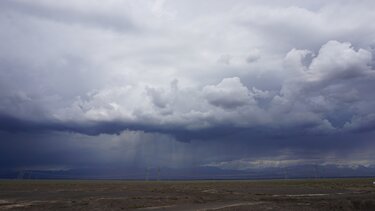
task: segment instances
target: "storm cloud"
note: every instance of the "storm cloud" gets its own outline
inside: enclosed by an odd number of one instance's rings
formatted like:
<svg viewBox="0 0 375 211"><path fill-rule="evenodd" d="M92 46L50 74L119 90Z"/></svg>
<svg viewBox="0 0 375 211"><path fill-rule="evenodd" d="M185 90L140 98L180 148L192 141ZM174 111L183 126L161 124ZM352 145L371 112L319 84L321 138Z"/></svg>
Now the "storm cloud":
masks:
<svg viewBox="0 0 375 211"><path fill-rule="evenodd" d="M118 163L145 166L152 160L160 160L159 165L173 167L195 165L228 168L239 164L244 169L262 165L275 166L272 161L275 157L286 160L283 164L321 162L342 164L348 163L372 165L374 159L366 151L374 138L375 122L375 98L372 92L375 88L375 26L371 23L375 18L373 1L264 1L170 1L164 0L146 1L67 1L61 2L14 0L0 1L0 112L1 166L9 168L24 166L73 166ZM11 154L29 153L29 159L20 159ZM75 163L65 155L70 152L74 158L85 155ZM47 153L55 149L56 154ZM234 144L239 146L228 150ZM112 155L112 147L117 149Z"/></svg>

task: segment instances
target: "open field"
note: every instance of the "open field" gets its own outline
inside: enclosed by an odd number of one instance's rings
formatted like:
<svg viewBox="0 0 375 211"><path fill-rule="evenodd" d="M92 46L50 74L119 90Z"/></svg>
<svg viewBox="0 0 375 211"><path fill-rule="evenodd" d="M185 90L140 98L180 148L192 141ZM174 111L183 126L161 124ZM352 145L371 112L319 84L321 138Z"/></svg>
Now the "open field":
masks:
<svg viewBox="0 0 375 211"><path fill-rule="evenodd" d="M0 210L375 210L375 186L372 179L320 179L318 180L279 180L257 181L167 181L154 182L132 181L94 181L64 180L59 181L47 180L0 180Z"/></svg>

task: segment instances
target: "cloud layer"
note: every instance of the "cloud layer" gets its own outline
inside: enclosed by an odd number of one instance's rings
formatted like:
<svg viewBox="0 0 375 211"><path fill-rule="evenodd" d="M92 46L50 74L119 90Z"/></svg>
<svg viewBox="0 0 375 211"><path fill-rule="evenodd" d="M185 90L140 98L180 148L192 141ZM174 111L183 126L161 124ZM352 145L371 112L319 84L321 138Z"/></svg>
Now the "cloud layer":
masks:
<svg viewBox="0 0 375 211"><path fill-rule="evenodd" d="M17 139L30 139L27 134L65 134L73 137L80 136L94 139L105 136L113 138L125 134L140 133L156 135L156 139L168 138L167 144L161 143L165 147L176 141L184 147L187 141L198 148L200 144L214 155L220 151L212 149L219 145L224 148L233 141L246 148L264 144L263 157L275 150L292 148L301 150L310 145L323 146L321 139L361 136L360 141L354 140L345 146L364 146L372 139L375 126L375 99L371 91L375 89L375 66L374 59L375 35L373 1L266 1L194 1L101 1L71 0L57 3L48 1L5 0L0 2L0 129L4 138ZM240 153L242 157L232 157L233 151L206 162L227 162L229 158L235 160L250 160L251 154ZM325 150L335 150L333 145Z"/></svg>

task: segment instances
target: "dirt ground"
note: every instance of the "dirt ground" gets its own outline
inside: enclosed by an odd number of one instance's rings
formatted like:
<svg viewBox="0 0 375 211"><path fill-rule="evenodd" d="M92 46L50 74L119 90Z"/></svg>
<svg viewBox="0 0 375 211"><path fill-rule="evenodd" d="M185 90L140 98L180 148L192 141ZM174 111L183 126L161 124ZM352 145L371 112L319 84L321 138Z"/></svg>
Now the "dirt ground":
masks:
<svg viewBox="0 0 375 211"><path fill-rule="evenodd" d="M375 210L375 179L316 179L312 180L287 180L249 181L159 181L155 182L135 181L95 181L63 180L59 181L45 180L0 180L0 210L154 210L218 210L222 211L235 210Z"/></svg>

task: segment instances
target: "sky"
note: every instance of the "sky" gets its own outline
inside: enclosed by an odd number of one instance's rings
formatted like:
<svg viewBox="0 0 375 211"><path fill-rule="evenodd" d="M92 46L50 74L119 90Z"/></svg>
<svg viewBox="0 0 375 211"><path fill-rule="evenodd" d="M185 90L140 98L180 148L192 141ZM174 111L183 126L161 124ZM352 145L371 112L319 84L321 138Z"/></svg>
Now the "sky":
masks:
<svg viewBox="0 0 375 211"><path fill-rule="evenodd" d="M334 165L340 167L375 166L375 94L375 24L374 1L370 0L271 0L267 1L255 0L140 0L136 1L118 0L74 0L58 1L36 0L1 0L0 8L0 170L61 170L108 167L129 169L158 167L177 169L199 167L215 167L220 169L243 170L311 164L316 165Z"/></svg>

